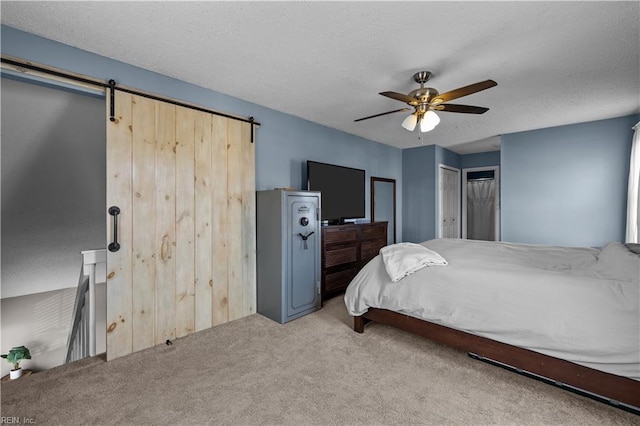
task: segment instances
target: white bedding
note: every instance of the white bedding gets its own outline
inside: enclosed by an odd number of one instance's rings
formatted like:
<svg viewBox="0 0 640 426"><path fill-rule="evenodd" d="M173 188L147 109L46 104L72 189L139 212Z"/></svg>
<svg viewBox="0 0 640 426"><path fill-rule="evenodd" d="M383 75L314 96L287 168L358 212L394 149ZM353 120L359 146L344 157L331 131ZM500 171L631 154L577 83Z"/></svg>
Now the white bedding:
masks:
<svg viewBox="0 0 640 426"><path fill-rule="evenodd" d="M368 263L353 280L345 292L345 303L350 314L357 317L372 307L392 310L481 336L566 360L603 371L640 380L640 257L619 243L611 243L601 250L585 248L570 248L450 239L429 240L421 244L441 255L448 262L448 266L427 266L393 283L379 255Z"/></svg>
<svg viewBox="0 0 640 426"><path fill-rule="evenodd" d="M422 245L413 243L399 243L386 246L380 249L380 255L386 271L391 281L396 282L413 273L427 266L444 266L448 263L439 254L429 249Z"/></svg>

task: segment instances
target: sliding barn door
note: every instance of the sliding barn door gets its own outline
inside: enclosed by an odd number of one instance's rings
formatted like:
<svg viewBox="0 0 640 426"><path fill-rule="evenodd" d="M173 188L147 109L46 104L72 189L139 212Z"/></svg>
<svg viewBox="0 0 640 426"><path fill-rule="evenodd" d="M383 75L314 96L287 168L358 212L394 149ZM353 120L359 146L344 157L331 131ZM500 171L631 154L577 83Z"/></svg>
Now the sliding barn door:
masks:
<svg viewBox="0 0 640 426"><path fill-rule="evenodd" d="M114 233L115 216L107 215L108 244L116 238L120 247L118 251L107 251L107 359L112 359L254 313L256 308L255 249L255 167L254 144L250 142L251 124L122 92L115 91L115 122L107 121L107 207L118 207L117 238Z"/></svg>

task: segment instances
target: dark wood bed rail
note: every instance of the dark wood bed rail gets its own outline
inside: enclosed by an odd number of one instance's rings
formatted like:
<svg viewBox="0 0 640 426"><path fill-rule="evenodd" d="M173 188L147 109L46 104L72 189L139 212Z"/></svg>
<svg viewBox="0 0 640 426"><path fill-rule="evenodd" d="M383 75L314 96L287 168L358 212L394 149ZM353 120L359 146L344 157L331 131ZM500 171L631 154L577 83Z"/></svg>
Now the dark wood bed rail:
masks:
<svg viewBox="0 0 640 426"><path fill-rule="evenodd" d="M365 323L372 321L393 326L459 350L472 353L512 368L519 372L540 377L559 386L583 393L640 415L640 382L632 379L603 372L560 359L450 328L406 315L383 309L369 308L368 312L358 317L354 317L354 331L363 333Z"/></svg>

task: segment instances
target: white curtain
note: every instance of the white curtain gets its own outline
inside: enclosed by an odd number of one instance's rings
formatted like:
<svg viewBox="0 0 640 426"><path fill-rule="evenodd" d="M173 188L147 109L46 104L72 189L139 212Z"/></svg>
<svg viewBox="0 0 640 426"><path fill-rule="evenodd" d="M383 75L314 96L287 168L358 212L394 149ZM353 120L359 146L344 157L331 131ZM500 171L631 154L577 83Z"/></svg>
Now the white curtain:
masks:
<svg viewBox="0 0 640 426"><path fill-rule="evenodd" d="M626 233L626 243L636 243L640 242L640 122L633 127L634 131L631 154L628 188L627 218Z"/></svg>
<svg viewBox="0 0 640 426"><path fill-rule="evenodd" d="M495 181L492 179L483 179L479 180L472 180L467 182L467 238L477 240L486 240L491 241L495 240Z"/></svg>

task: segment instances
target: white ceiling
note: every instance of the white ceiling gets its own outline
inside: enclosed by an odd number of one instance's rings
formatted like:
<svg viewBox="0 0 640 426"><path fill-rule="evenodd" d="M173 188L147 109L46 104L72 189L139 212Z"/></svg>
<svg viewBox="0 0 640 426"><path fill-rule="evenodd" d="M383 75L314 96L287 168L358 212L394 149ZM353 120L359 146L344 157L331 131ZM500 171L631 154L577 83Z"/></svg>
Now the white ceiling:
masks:
<svg viewBox="0 0 640 426"><path fill-rule="evenodd" d="M407 93L419 86L411 78L416 71L429 70L434 74L428 85L444 92L489 78L497 81L498 86L452 102L491 108L483 116L441 112L441 123L434 131L424 134L423 145L436 143L460 153L478 152L498 149L501 134L622 116L640 112L640 2L322 2L1 2L1 16L3 24L188 82L375 141L402 148L420 146L417 131L408 132L399 125L408 113L398 113L354 123L355 119L407 106L378 94L381 90Z"/></svg>

